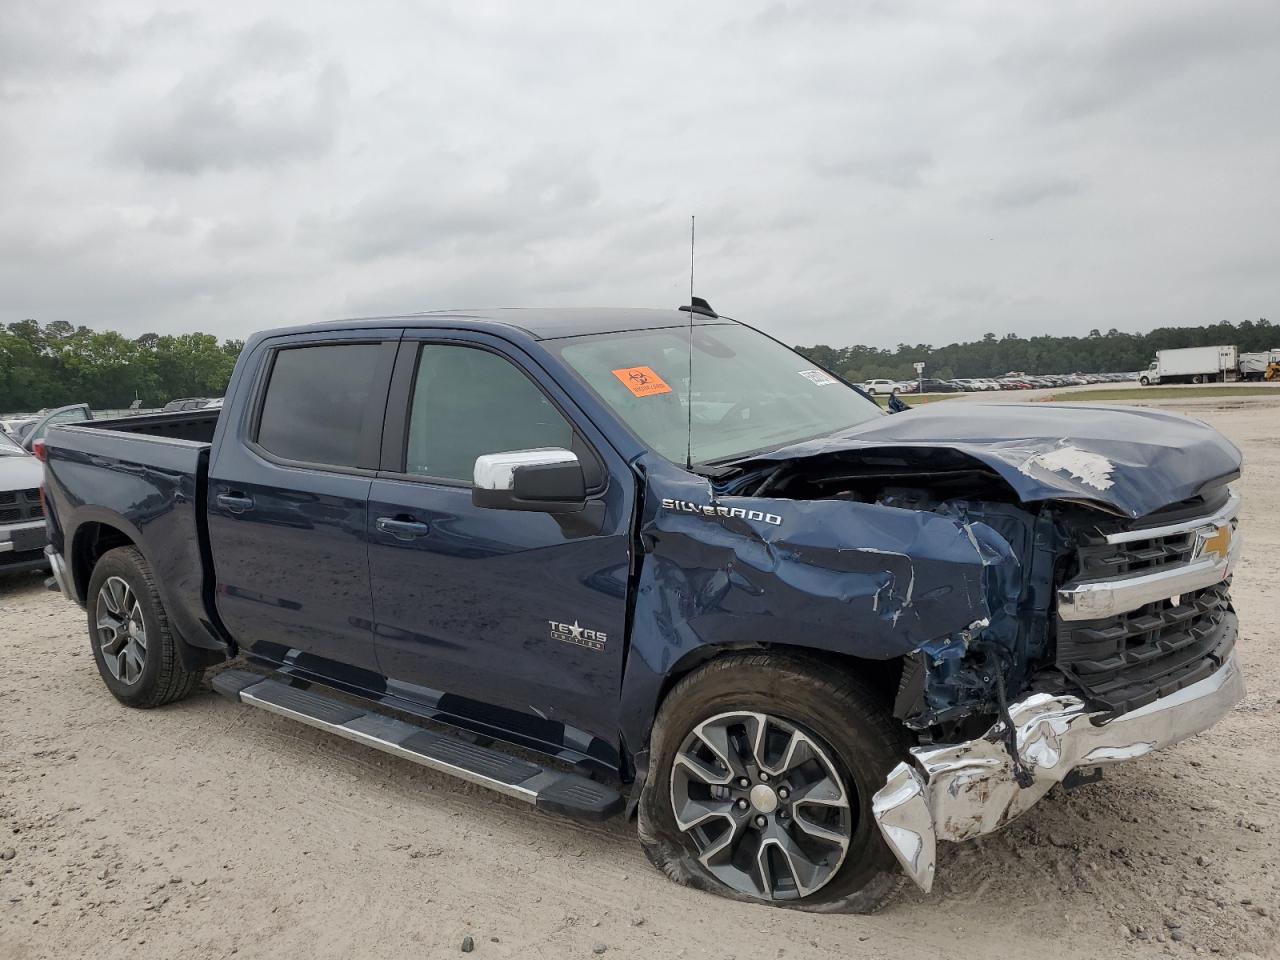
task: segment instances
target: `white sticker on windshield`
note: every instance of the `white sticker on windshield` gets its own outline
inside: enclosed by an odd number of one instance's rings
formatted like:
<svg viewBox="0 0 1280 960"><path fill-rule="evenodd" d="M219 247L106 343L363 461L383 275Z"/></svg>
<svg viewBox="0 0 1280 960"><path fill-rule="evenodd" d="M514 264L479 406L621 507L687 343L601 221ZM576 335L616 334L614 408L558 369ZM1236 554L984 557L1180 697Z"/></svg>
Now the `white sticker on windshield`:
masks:
<svg viewBox="0 0 1280 960"><path fill-rule="evenodd" d="M807 369L799 371L799 374L819 386L839 383L836 379L820 369Z"/></svg>

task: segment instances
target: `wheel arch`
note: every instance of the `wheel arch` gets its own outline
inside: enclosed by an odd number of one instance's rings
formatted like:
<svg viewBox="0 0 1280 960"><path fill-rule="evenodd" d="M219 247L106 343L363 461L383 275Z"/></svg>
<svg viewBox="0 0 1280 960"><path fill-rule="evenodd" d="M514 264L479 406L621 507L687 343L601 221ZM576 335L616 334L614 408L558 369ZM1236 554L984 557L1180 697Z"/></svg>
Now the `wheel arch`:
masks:
<svg viewBox="0 0 1280 960"><path fill-rule="evenodd" d="M627 811L627 817L634 816L639 795L648 774L648 760L653 726L659 710L676 685L689 674L711 662L743 654L768 653L787 656L818 669L831 670L862 679L887 709L891 710L902 675L905 656L882 660L781 642L763 644L745 643L703 644L688 651L672 663L661 676L651 675L651 693L639 704L635 685L631 686L624 707L628 723L623 729L624 753L631 758L634 775Z"/></svg>
<svg viewBox="0 0 1280 960"><path fill-rule="evenodd" d="M780 642L765 644L710 644L691 650L674 663L663 679L652 707L651 717L655 716L672 689L686 676L707 663L744 653L768 653L784 656L822 668L829 669L862 679L881 697L883 703L891 706L902 674L904 656L881 661L845 653Z"/></svg>
<svg viewBox="0 0 1280 960"><path fill-rule="evenodd" d="M87 592L94 568L101 557L111 550L122 546L131 546L142 552L138 531L121 518L101 518L88 520L79 524L72 535L69 562L73 585L77 599L82 605L88 602Z"/></svg>
<svg viewBox="0 0 1280 960"><path fill-rule="evenodd" d="M78 523L70 539L70 554L67 559L76 598L81 605L87 607L89 601L88 592L93 572L100 558L115 548L133 547L154 570L156 565L145 548L140 532L124 518L104 512ZM180 613L167 595L162 578L158 584L158 589L169 616L177 650L184 667L189 670L201 669L229 658L230 645L210 647L191 643L182 627Z"/></svg>

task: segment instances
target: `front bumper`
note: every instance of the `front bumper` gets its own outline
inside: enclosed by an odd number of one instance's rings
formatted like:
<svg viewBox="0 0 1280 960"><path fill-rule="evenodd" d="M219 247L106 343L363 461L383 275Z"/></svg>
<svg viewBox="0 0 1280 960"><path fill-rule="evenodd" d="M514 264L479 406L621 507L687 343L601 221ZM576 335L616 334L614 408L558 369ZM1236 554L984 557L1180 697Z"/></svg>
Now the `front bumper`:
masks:
<svg viewBox="0 0 1280 960"><path fill-rule="evenodd" d="M0 526L0 573L12 573L38 569L45 565L45 558L39 553L47 541L45 520L27 521Z"/></svg>
<svg viewBox="0 0 1280 960"><path fill-rule="evenodd" d="M1234 654L1210 677L1112 719L1108 713L1090 712L1081 698L1068 694L1037 693L1009 706L1021 757L1034 779L1028 788L1018 787L1003 736L1003 723L997 722L983 737L968 742L914 747L910 761L899 763L873 798L872 810L883 836L910 877L927 893L932 887L938 840L962 841L995 831L1026 811L1072 770L1134 759L1208 729L1242 699L1246 688ZM1233 615L1230 629L1237 630Z"/></svg>

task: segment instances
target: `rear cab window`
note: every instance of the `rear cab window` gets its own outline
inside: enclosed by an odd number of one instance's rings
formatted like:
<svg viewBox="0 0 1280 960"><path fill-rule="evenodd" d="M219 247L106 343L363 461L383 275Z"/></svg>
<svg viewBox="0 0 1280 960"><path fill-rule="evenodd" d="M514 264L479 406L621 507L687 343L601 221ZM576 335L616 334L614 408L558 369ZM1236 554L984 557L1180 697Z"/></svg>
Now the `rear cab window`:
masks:
<svg viewBox="0 0 1280 960"><path fill-rule="evenodd" d="M270 458L289 463L366 470L376 469L389 370L396 346L394 342L312 343L275 349L250 443Z"/></svg>

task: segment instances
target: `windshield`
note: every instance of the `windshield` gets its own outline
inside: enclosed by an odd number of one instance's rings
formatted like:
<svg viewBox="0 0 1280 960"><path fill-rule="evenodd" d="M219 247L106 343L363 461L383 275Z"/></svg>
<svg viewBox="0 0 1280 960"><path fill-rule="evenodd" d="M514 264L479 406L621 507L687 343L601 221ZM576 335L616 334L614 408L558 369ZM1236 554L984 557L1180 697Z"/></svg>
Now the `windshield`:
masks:
<svg viewBox="0 0 1280 960"><path fill-rule="evenodd" d="M0 432L0 457L7 456L27 456L26 451L2 432Z"/></svg>
<svg viewBox="0 0 1280 960"><path fill-rule="evenodd" d="M804 358L754 329L737 324L695 326L692 341L692 434L689 442L689 329L685 327L574 337L545 343L651 448L672 462L684 464L688 443L695 465L735 459L755 452L838 431L882 415L880 407Z"/></svg>

